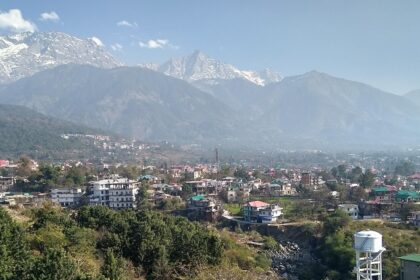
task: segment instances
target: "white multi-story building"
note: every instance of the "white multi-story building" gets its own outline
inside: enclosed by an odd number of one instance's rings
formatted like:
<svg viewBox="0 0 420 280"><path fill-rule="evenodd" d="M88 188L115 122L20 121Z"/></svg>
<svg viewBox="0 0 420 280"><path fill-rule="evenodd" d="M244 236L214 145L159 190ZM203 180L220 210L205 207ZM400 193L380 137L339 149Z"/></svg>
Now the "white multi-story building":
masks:
<svg viewBox="0 0 420 280"><path fill-rule="evenodd" d="M268 223L275 223L279 217L283 216L282 209L278 204L270 204L260 201L250 201L243 205L242 210L244 220L249 222Z"/></svg>
<svg viewBox="0 0 420 280"><path fill-rule="evenodd" d="M269 205L271 206L261 209L260 212L259 216L260 218L262 223L275 223L280 216L283 215L282 211L283 207L282 209L279 205L273 204Z"/></svg>
<svg viewBox="0 0 420 280"><path fill-rule="evenodd" d="M60 189L52 189L50 194L51 198L51 200L55 203L57 203L64 207L73 207L79 205L81 198L83 194L82 190L79 188L64 188Z"/></svg>
<svg viewBox="0 0 420 280"><path fill-rule="evenodd" d="M103 205L111 207L109 208L119 209L134 208L135 204L136 196L138 192L139 184L137 181L130 180L125 178L117 178L115 179L108 179L96 181L90 183L90 188L89 203L92 205Z"/></svg>
<svg viewBox="0 0 420 280"><path fill-rule="evenodd" d="M337 208L343 211L350 217L355 220L358 219L359 213L359 209L358 205L354 204L339 204Z"/></svg>

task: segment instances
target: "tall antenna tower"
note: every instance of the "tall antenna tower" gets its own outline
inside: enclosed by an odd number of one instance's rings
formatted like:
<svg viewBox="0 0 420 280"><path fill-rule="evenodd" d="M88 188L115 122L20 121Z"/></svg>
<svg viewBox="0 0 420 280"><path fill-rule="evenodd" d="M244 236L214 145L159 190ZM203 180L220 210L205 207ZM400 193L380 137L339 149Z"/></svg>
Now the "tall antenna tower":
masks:
<svg viewBox="0 0 420 280"><path fill-rule="evenodd" d="M219 162L219 155L218 148L215 148L215 154L216 166L217 170L216 177L217 181L219 178L219 174L220 170L218 169L220 169Z"/></svg>
<svg viewBox="0 0 420 280"><path fill-rule="evenodd" d="M361 231L354 234L355 241L354 242L354 248L356 251L356 263L355 272L357 275L357 280L382 280L382 253L386 250L382 245L382 236L380 233L373 231L367 230L365 231Z"/></svg>

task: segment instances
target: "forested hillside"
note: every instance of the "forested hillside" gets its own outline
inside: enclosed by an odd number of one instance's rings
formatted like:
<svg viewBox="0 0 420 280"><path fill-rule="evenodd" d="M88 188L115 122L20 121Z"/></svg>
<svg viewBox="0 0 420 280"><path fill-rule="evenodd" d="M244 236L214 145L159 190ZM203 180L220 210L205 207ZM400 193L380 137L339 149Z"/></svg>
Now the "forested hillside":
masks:
<svg viewBox="0 0 420 280"><path fill-rule="evenodd" d="M23 153L32 152L36 150L41 151L60 151L85 147L78 139L63 139L61 135L67 133L77 133L86 134L98 132L98 130L91 129L65 121L60 120L50 117L41 114L21 106L9 105L0 104L0 153L4 155L22 154Z"/></svg>

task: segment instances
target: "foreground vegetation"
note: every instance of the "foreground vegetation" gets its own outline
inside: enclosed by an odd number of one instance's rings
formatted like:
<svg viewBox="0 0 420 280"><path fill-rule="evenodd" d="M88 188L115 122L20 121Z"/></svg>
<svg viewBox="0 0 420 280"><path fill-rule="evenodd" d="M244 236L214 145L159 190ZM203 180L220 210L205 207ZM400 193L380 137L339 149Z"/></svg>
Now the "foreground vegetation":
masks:
<svg viewBox="0 0 420 280"><path fill-rule="evenodd" d="M84 207L77 211L70 212L59 208L51 204L47 204L42 208L26 210L24 219L13 219L7 211L0 207L0 279L70 279L107 279L111 280L130 279L211 279L210 275L215 275L222 272L232 276L228 279L245 279L243 275L253 275L255 279L266 279L265 274L270 268L270 261L263 255L244 245L238 244L231 235L208 228L201 224L190 222L184 218L172 216L149 210L133 211L115 211L102 206Z"/></svg>

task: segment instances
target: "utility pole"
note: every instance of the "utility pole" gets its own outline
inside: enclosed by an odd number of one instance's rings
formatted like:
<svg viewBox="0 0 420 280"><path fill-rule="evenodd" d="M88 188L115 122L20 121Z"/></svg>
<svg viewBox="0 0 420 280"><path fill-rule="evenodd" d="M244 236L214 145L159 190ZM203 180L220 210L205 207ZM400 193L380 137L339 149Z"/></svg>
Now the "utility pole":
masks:
<svg viewBox="0 0 420 280"><path fill-rule="evenodd" d="M219 155L218 148L215 148L215 155L216 165L217 171L216 176L216 180L219 180L219 168L220 170L219 161Z"/></svg>

